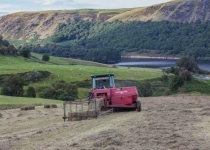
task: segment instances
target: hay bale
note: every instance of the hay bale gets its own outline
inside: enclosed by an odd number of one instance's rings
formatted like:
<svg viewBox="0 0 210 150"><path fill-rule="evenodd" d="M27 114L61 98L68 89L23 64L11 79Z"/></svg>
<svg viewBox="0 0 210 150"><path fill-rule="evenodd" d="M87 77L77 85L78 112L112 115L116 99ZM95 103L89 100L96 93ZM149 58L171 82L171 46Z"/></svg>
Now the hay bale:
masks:
<svg viewBox="0 0 210 150"><path fill-rule="evenodd" d="M78 121L82 120L81 115L80 117L78 113L73 113L71 114L72 116L72 121Z"/></svg>
<svg viewBox="0 0 210 150"><path fill-rule="evenodd" d="M96 118L98 113L95 111L93 110L91 110L87 112L88 118Z"/></svg>
<svg viewBox="0 0 210 150"><path fill-rule="evenodd" d="M57 108L57 105L53 104L49 106L51 107L49 108Z"/></svg>
<svg viewBox="0 0 210 150"><path fill-rule="evenodd" d="M72 121L72 115L71 114L73 113L69 112L68 111L67 119L68 117L68 121Z"/></svg>
<svg viewBox="0 0 210 150"><path fill-rule="evenodd" d="M44 108L50 108L50 105L46 104L45 106L44 104Z"/></svg>
<svg viewBox="0 0 210 150"><path fill-rule="evenodd" d="M28 107L24 107L26 106L20 108L21 111L25 111L28 110Z"/></svg>
<svg viewBox="0 0 210 150"><path fill-rule="evenodd" d="M34 110L35 108L35 106L28 106L28 110Z"/></svg>
<svg viewBox="0 0 210 150"><path fill-rule="evenodd" d="M68 112L68 116L67 114L68 118L68 121L78 121L88 119L88 115L87 112L78 112L80 113L72 112Z"/></svg>
<svg viewBox="0 0 210 150"><path fill-rule="evenodd" d="M35 108L35 106L24 106L20 108L21 111L34 110Z"/></svg>
<svg viewBox="0 0 210 150"><path fill-rule="evenodd" d="M101 112L101 110L104 105L104 99L102 98L95 98L91 100L89 106L89 108L88 108L90 111L95 110L93 111Z"/></svg>
<svg viewBox="0 0 210 150"><path fill-rule="evenodd" d="M57 108L57 105L53 104L48 104L44 105L44 108Z"/></svg>
<svg viewBox="0 0 210 150"><path fill-rule="evenodd" d="M83 112L80 112L79 115L80 116L82 120L84 120L88 119L88 115L87 111Z"/></svg>

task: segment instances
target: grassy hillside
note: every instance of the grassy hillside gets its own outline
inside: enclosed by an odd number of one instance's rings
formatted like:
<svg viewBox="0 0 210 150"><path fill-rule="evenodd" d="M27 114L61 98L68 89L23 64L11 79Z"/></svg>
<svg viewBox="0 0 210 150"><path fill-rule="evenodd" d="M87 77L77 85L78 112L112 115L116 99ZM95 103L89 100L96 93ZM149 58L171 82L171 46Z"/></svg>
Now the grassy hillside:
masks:
<svg viewBox="0 0 210 150"><path fill-rule="evenodd" d="M50 56L50 60L49 62L50 64L61 65L83 65L90 66L105 67L111 67L108 65L104 64L95 62L82 60L78 59L67 58L57 57ZM42 56L41 54L33 53L32 52L32 56L38 58L40 60L42 60Z"/></svg>
<svg viewBox="0 0 210 150"><path fill-rule="evenodd" d="M0 56L1 63L0 66L1 70L0 74L12 74L30 71L47 71L51 72L51 75L47 78L38 82L36 82L29 85L32 86L36 89L39 87L44 86L48 86L55 82L59 80L63 80L67 82L72 82L79 81L90 80L90 76L94 74L110 73L114 73L115 75L115 79L122 80L135 80L139 81L147 79L151 79L156 78L161 76L162 72L154 69L136 68L132 68L128 69L127 67L123 67L113 68L110 66L104 65L97 63L90 62L79 60L74 60L74 66L70 63L72 59L65 59L61 58L51 57L51 61L48 63L41 63L35 62L31 60L20 57L4 56ZM85 92L88 92L90 88L79 88L79 98L86 98ZM40 55L32 54L37 57L41 57ZM97 66L90 66L90 64L93 65L95 64Z"/></svg>
<svg viewBox="0 0 210 150"><path fill-rule="evenodd" d="M21 12L15 13L0 17L1 22L0 23L0 34L2 34L5 38L9 39L18 39L23 41L21 42L27 42L27 41L32 39L37 38L41 41L50 35L52 35L56 30L59 25L59 24L66 23L70 23L76 21L82 20L87 21L105 21L110 18L116 15L127 11L131 9L81 9L79 10L54 10L35 12Z"/></svg>

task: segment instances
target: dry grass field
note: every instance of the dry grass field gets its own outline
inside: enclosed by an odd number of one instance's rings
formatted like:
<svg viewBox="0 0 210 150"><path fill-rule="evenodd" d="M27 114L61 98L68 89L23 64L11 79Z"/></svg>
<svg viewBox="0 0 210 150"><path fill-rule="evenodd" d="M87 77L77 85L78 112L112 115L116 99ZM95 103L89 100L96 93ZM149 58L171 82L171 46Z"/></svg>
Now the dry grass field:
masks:
<svg viewBox="0 0 210 150"><path fill-rule="evenodd" d="M27 150L31 149L40 150L96 150L100 149L109 150L125 150L129 149L138 150L168 150L172 149L181 150L208 150L210 146L210 96L182 96L170 97L163 97L141 98L142 104L142 112L131 111L129 112L117 112L94 119L70 122L63 122L62 117L63 111L60 103L58 108L50 109L44 109L43 106L37 106L35 110L25 111L20 111L20 109L1 110L2 117L0 119L0 150Z"/></svg>

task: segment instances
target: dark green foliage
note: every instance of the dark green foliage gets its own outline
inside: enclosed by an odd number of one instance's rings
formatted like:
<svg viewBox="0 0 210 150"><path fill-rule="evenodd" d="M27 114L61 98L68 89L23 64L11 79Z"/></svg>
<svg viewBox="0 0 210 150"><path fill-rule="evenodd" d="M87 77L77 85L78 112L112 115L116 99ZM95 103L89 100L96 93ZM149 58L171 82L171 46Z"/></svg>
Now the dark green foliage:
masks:
<svg viewBox="0 0 210 150"><path fill-rule="evenodd" d="M48 54L44 54L42 57L42 60L45 61L49 61L50 60L50 56Z"/></svg>
<svg viewBox="0 0 210 150"><path fill-rule="evenodd" d="M109 63L114 62L122 60L121 59L120 51L116 50L92 50L88 52L85 58L86 60L98 62L103 63Z"/></svg>
<svg viewBox="0 0 210 150"><path fill-rule="evenodd" d="M83 80L85 81L80 81L74 82L77 86L78 87L87 88L91 88L92 87L91 83L92 85L91 80Z"/></svg>
<svg viewBox="0 0 210 150"><path fill-rule="evenodd" d="M42 79L47 78L51 73L47 71L30 71L32 72L19 73L23 78L24 76L24 80L27 82L33 82L38 81Z"/></svg>
<svg viewBox="0 0 210 150"><path fill-rule="evenodd" d="M39 81L43 79L48 77L51 73L47 71L29 71L31 72L17 73L17 75L18 75L22 78L24 79L24 83L27 84L31 83L32 82ZM0 85L2 85L5 79L11 75L9 74L3 74L1 75L0 76Z"/></svg>
<svg viewBox="0 0 210 150"><path fill-rule="evenodd" d="M187 56L196 59L210 60L210 46L209 42L210 28L210 21L204 22L197 21L189 23L173 22L165 21L155 22L149 21L145 22L137 21L129 21L125 22L116 20L111 22L95 22L81 21L75 22L68 24L64 24L60 25L59 30L51 37L53 42L57 44L48 44L43 47L39 45L32 47L34 52L43 53L48 53L55 56L59 56L80 58L84 59L86 55L89 51L96 50L100 50L102 53L102 50L111 49L118 50L121 52L137 52L147 54L160 55Z"/></svg>
<svg viewBox="0 0 210 150"><path fill-rule="evenodd" d="M12 96L23 96L24 90L23 91L24 82L23 78L20 77L20 75L16 75L14 76L10 76L4 79L3 85L1 91L1 92L3 95Z"/></svg>
<svg viewBox="0 0 210 150"><path fill-rule="evenodd" d="M164 94L164 96L168 96L172 94L171 93L170 89L166 88L168 89L165 89L163 96Z"/></svg>
<svg viewBox="0 0 210 150"><path fill-rule="evenodd" d="M161 76L163 82L167 82L168 80L168 76L164 74Z"/></svg>
<svg viewBox="0 0 210 150"><path fill-rule="evenodd" d="M76 85L69 83L65 83L57 82L53 84L54 89L57 90L61 89L65 91L69 94L71 95L71 97L77 98L78 90Z"/></svg>
<svg viewBox="0 0 210 150"><path fill-rule="evenodd" d="M26 95L24 96L29 97L35 98L36 96L35 89L33 87L29 86L26 92Z"/></svg>
<svg viewBox="0 0 210 150"><path fill-rule="evenodd" d="M170 90L173 91L177 91L179 87L181 87L184 83L184 81L182 77L177 75L175 75L172 79L170 86Z"/></svg>
<svg viewBox="0 0 210 150"><path fill-rule="evenodd" d="M179 68L175 66L176 67L173 66L171 67L167 69L166 68L166 73L171 73L177 75L179 75L180 69Z"/></svg>
<svg viewBox="0 0 210 150"><path fill-rule="evenodd" d="M137 87L138 93L140 97L148 97L153 95L153 92L151 83L147 81L145 81L143 82L138 84Z"/></svg>
<svg viewBox="0 0 210 150"><path fill-rule="evenodd" d="M17 50L13 45L9 45L11 44L6 40L3 40L3 38L0 34L0 55L17 55Z"/></svg>
<svg viewBox="0 0 210 150"><path fill-rule="evenodd" d="M181 75L183 79L183 80L190 81L192 78L190 71L184 68L179 69L181 70Z"/></svg>
<svg viewBox="0 0 210 150"><path fill-rule="evenodd" d="M191 93L196 92L204 94L209 94L210 92L210 80L208 80L194 79L194 78L190 81L186 81L182 87L182 88L186 89L187 94L188 93Z"/></svg>
<svg viewBox="0 0 210 150"><path fill-rule="evenodd" d="M55 93L55 89L53 89L49 87L40 92L39 97L41 98L52 99L56 99L57 98Z"/></svg>
<svg viewBox="0 0 210 150"><path fill-rule="evenodd" d="M20 55L26 58L29 58L30 56L30 49L26 46L24 46L24 48L23 46L19 52Z"/></svg>
<svg viewBox="0 0 210 150"><path fill-rule="evenodd" d="M53 99L65 100L65 101L69 100L73 100L77 98L78 90L76 85L70 83L66 83L63 81L58 81L51 86L53 87L47 87L40 89L39 88L40 94L38 95L42 98Z"/></svg>
<svg viewBox="0 0 210 150"><path fill-rule="evenodd" d="M176 66L181 67L179 68L184 68L191 72L198 72L196 71L200 69L198 67L194 60L186 57L182 57L176 62Z"/></svg>

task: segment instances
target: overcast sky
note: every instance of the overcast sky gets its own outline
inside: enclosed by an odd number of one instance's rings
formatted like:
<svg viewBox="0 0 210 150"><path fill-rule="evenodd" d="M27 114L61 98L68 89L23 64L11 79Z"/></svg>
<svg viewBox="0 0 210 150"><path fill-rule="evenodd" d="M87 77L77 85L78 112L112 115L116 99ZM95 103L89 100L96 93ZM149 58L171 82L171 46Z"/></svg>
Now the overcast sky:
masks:
<svg viewBox="0 0 210 150"><path fill-rule="evenodd" d="M171 1L172 0L0 0L0 15L2 15L15 12L26 11L31 11L50 10L54 10L73 9L91 8L94 9L103 9L122 8L130 8L148 6L155 4Z"/></svg>

